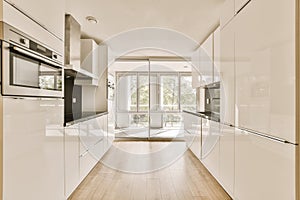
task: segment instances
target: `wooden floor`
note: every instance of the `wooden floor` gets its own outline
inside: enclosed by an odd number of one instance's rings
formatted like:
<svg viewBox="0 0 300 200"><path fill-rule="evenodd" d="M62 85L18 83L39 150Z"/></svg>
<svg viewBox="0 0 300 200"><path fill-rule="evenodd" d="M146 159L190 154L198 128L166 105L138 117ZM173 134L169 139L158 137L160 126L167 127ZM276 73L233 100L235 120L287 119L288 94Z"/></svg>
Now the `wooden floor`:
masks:
<svg viewBox="0 0 300 200"><path fill-rule="evenodd" d="M169 166L155 172L142 174L124 173L105 166L100 162L94 168L69 199L70 200L154 200L227 200L231 199L217 182L209 173L196 157L189 151L186 151L182 157ZM160 148L168 144L165 142L140 142L120 142L122 141L114 143L117 146L124 149L128 148L128 151L134 151L135 147L140 150L144 145L144 152L153 151L153 147ZM112 156L109 151L106 156Z"/></svg>

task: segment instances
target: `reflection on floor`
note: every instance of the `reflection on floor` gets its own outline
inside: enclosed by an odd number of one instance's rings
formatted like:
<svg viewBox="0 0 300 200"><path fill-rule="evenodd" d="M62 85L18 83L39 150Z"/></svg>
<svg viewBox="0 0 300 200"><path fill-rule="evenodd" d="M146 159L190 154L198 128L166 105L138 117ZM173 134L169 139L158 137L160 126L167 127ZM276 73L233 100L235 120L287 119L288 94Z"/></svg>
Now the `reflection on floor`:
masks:
<svg viewBox="0 0 300 200"><path fill-rule="evenodd" d="M148 138L149 130L149 128L145 127L129 127L131 128L116 129L115 132L115 137L118 138ZM183 138L184 136L184 130L180 128L169 128L153 129L154 128L150 129L150 136L153 138Z"/></svg>
<svg viewBox="0 0 300 200"><path fill-rule="evenodd" d="M140 200L147 199L166 200L166 199L173 200L229 200L231 199L213 177L209 173L196 157L189 151L186 151L181 157L174 162L169 164L168 166L150 173L141 173L137 174L133 173L124 173L106 166L100 162L96 166L68 200ZM114 144L115 148L119 148L129 153L133 153L146 154L166 148L170 142L115 142ZM110 149L104 158L109 157L118 160L117 156ZM182 146L182 142L177 142L179 146ZM153 164L150 159L149 164ZM134 164L139 165L139 163Z"/></svg>

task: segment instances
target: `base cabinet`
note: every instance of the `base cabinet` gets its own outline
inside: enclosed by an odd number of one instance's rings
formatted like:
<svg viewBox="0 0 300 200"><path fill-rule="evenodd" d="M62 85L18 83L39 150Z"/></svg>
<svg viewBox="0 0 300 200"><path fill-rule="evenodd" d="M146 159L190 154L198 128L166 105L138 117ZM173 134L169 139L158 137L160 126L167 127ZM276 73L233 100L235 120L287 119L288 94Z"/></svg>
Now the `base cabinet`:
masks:
<svg viewBox="0 0 300 200"><path fill-rule="evenodd" d="M41 100L36 98L16 99L8 97L3 97L3 197L0 199L11 200L25 199L36 200L64 200L64 142L63 119L63 100Z"/></svg>
<svg viewBox="0 0 300 200"><path fill-rule="evenodd" d="M87 151L80 155L80 159L79 164L80 162L79 168L80 178L80 182L85 178L97 163L98 162L95 158L91 152Z"/></svg>
<svg viewBox="0 0 300 200"><path fill-rule="evenodd" d="M80 152L79 147L79 124L74 124L76 125L70 126L65 128L65 196L70 196L72 192L76 189L80 182L79 165L79 156Z"/></svg>
<svg viewBox="0 0 300 200"><path fill-rule="evenodd" d="M184 122L185 136L185 140L188 148L192 151L195 156L199 159L201 158L201 117L196 116L191 114L185 113L184 114Z"/></svg>
<svg viewBox="0 0 300 200"><path fill-rule="evenodd" d="M235 186L234 193L237 200L263 200L270 199L274 200L291 199L295 199L295 146L293 145L283 143L263 137L257 136L241 130L236 130L235 151Z"/></svg>
<svg viewBox="0 0 300 200"><path fill-rule="evenodd" d="M192 144L191 142L190 149L199 160L201 157L201 118L197 116L193 116L192 124L193 134L191 136Z"/></svg>
<svg viewBox="0 0 300 200"><path fill-rule="evenodd" d="M107 128L107 115L102 115L102 116L86 121L73 125L65 127L65 196L69 197L72 193L78 186L82 180L86 177L93 168L99 161L108 150L112 144L112 142L107 142L112 138L108 139Z"/></svg>
<svg viewBox="0 0 300 200"><path fill-rule="evenodd" d="M220 127L220 135L219 146L220 150L219 157L219 178L220 183L229 195L233 196L234 186L234 156L235 128L227 125L221 124Z"/></svg>
<svg viewBox="0 0 300 200"><path fill-rule="evenodd" d="M219 148L220 142L219 138L220 130L220 126L218 122L213 121L203 118L202 121L202 162L205 166L216 179L218 179L219 175Z"/></svg>

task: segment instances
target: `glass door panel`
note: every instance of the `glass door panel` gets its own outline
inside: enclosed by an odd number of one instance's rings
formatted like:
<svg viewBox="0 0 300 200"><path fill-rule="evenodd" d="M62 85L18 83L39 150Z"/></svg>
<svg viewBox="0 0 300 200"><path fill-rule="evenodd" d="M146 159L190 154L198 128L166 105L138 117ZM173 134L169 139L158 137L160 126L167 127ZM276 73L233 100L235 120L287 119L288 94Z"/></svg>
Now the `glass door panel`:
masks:
<svg viewBox="0 0 300 200"><path fill-rule="evenodd" d="M183 138L184 134L181 110L196 110L196 91L192 87L192 82L191 67L187 62L171 61L142 61L133 62L124 62L117 73L117 82L116 80L117 89L116 98L117 96L116 126L117 132L115 137L128 138L159 139L166 139ZM122 67L126 69L130 69L130 71L121 71Z"/></svg>
<svg viewBox="0 0 300 200"><path fill-rule="evenodd" d="M148 76L149 65L148 61L132 61L128 62L121 62L119 67L114 66L119 69L116 73L117 80L116 81L116 89L117 87L116 100L117 98L116 105L117 108L116 113L116 132L115 134L116 138L143 138L148 139L149 135L149 74ZM113 64L118 66L118 63Z"/></svg>

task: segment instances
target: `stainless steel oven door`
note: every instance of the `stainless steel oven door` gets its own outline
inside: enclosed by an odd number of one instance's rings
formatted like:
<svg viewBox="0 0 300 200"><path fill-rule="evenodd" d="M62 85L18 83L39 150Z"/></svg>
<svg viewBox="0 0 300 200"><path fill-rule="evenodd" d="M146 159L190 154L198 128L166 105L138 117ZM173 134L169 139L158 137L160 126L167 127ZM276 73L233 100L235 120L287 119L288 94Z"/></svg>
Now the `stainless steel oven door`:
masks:
<svg viewBox="0 0 300 200"><path fill-rule="evenodd" d="M63 67L59 64L30 51L3 41L2 44L2 95L7 96L23 96L42 97L46 97L63 98Z"/></svg>

